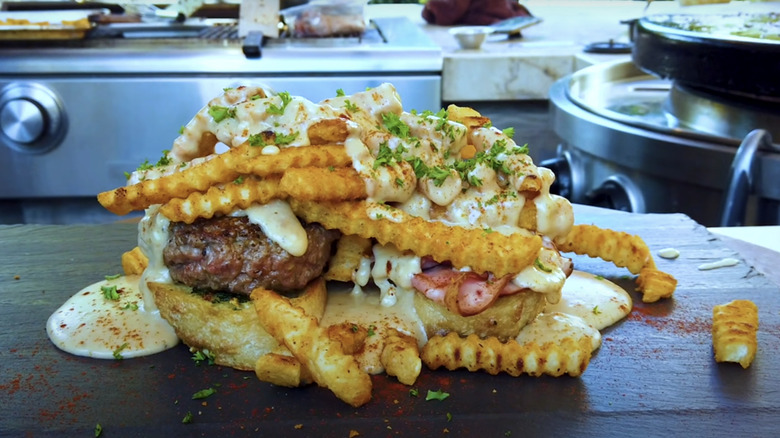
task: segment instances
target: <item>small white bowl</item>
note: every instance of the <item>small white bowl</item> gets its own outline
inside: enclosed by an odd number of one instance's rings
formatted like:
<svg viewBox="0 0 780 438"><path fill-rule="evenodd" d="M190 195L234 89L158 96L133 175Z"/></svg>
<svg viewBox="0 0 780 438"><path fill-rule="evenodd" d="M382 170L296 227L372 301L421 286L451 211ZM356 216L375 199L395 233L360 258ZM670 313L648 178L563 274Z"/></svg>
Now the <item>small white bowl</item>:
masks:
<svg viewBox="0 0 780 438"><path fill-rule="evenodd" d="M454 27L449 30L450 34L455 38L462 49L479 49L489 34L493 33L494 29L488 26L463 26L461 27Z"/></svg>

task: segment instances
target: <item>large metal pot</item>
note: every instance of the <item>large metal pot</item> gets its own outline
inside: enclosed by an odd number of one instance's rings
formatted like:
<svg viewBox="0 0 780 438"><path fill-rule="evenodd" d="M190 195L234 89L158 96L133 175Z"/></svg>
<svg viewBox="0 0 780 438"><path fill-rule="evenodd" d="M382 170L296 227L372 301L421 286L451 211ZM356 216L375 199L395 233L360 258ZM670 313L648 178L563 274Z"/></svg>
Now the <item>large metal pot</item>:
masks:
<svg viewBox="0 0 780 438"><path fill-rule="evenodd" d="M559 147L558 158L542 163L555 169L558 176L557 190L574 202L599 205L635 212L684 212L704 225L777 224L780 208L780 154L769 133L775 126L754 126L743 132L707 132L684 124L668 112L674 83L643 72L633 62L627 61L589 67L557 81L550 90L550 109L553 129L563 142Z"/></svg>

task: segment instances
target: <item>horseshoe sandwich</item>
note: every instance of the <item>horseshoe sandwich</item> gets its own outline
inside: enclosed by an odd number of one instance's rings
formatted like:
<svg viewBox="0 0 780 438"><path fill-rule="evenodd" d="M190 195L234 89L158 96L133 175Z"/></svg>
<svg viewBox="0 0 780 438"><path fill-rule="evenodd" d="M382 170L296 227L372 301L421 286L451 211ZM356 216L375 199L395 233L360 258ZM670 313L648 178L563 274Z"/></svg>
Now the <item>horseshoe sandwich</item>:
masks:
<svg viewBox="0 0 780 438"><path fill-rule="evenodd" d="M655 267L643 241L627 239L607 230L577 228L569 201L549 192L555 177L550 170L533 165L526 146L515 143L512 129L500 130L473 109L451 106L437 113L405 111L393 86L386 84L350 95L342 93L318 103L263 87L242 87L226 90L196 114L156 165L146 165L133 172L125 186L98 195L101 205L117 214L146 209L139 226L139 246L122 257L127 274L140 274L139 286L147 311L158 312L184 343L227 366L254 371L260 379L288 387L316 383L355 407L370 401L371 374L385 372L413 385L422 365L519 374L581 375L599 341L598 331L581 320L565 322L567 315L544 310L559 301L573 265L557 248L599 256L599 245L590 245L593 233L627 243L610 246L609 261L655 274L644 286L658 297L669 296L675 285ZM602 327L623 318L632 305L626 294L622 306ZM514 358L503 365L487 361L491 354ZM562 324L567 330L546 330L544 324ZM528 335L534 332L559 333L558 338Z"/></svg>

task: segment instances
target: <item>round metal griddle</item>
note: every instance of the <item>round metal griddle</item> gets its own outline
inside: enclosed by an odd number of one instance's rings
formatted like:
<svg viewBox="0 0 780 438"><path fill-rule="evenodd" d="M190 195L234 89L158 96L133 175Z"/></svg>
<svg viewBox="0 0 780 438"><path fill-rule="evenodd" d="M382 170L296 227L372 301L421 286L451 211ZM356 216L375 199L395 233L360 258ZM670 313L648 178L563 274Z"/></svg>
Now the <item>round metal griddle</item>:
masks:
<svg viewBox="0 0 780 438"><path fill-rule="evenodd" d="M772 13L768 14L698 15L654 15L641 18L634 29L634 44L632 55L634 62L643 70L663 78L683 82L689 85L737 95L746 95L774 103L780 98L780 82L778 76L780 65L780 15Z"/></svg>

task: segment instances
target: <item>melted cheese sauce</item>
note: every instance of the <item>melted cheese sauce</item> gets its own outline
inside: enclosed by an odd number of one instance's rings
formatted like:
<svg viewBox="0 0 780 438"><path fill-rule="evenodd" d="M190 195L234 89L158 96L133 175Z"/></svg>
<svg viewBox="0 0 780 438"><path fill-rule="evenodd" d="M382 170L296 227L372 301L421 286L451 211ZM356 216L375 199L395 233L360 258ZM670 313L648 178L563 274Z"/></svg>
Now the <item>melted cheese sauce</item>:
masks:
<svg viewBox="0 0 780 438"><path fill-rule="evenodd" d="M139 276L129 276L98 282L87 287L75 294L50 316L47 322L47 332L50 339L58 348L75 355L104 359L114 359L129 358L153 354L175 346L178 342L178 338L169 324L160 316L159 311L148 309L143 295L138 288ZM119 300L110 300L103 295L102 287L115 287L119 296Z"/></svg>

